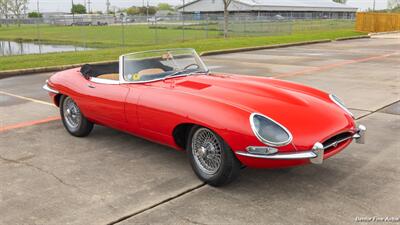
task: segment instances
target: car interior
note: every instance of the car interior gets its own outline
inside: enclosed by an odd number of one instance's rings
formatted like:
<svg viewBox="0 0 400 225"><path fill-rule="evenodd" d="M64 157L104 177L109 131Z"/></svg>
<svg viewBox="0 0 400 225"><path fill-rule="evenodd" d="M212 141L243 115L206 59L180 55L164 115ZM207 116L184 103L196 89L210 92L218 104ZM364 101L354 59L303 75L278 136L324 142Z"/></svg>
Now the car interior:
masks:
<svg viewBox="0 0 400 225"><path fill-rule="evenodd" d="M92 77L114 80L119 80L119 62L115 62L115 63L101 65L94 65L86 64L82 66L80 71L83 76L87 79L89 79Z"/></svg>
<svg viewBox="0 0 400 225"><path fill-rule="evenodd" d="M143 60L135 60L125 61L125 67L124 71L126 80L137 81L145 81L154 79L168 75L167 72L173 70L173 68L162 63L157 59L145 59ZM119 81L119 61L114 63L101 65L94 65L86 64L82 66L80 71L86 79L90 79L92 77L104 79L114 80Z"/></svg>

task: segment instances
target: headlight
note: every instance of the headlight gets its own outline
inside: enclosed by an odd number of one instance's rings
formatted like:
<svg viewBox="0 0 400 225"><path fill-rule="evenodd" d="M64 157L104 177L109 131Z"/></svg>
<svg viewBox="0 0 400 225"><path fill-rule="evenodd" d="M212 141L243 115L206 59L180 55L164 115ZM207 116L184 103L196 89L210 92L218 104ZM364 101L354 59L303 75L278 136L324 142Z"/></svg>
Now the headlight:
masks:
<svg viewBox="0 0 400 225"><path fill-rule="evenodd" d="M265 144L272 146L284 146L292 141L292 136L287 129L277 122L268 117L258 113L252 113L250 116L250 121L251 127L254 133L259 140Z"/></svg>
<svg viewBox="0 0 400 225"><path fill-rule="evenodd" d="M354 116L347 108L341 99L339 99L336 95L332 94L329 95L329 96L332 101L340 107L346 112L352 116L354 119Z"/></svg>

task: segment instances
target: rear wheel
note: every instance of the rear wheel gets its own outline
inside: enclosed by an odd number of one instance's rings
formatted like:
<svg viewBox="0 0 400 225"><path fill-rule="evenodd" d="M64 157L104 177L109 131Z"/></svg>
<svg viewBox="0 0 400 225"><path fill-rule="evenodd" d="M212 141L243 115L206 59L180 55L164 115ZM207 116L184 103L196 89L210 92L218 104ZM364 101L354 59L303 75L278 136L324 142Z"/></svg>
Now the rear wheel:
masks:
<svg viewBox="0 0 400 225"><path fill-rule="evenodd" d="M208 128L200 127L193 127L189 135L189 139L187 149L187 153L193 170L200 179L213 186L221 186L230 183L238 176L241 164L227 144L223 141L224 140Z"/></svg>
<svg viewBox="0 0 400 225"><path fill-rule="evenodd" d="M73 99L67 96L62 96L60 100L60 112L62 120L64 126L71 135L78 137L83 137L89 135L89 134L93 128L93 123L87 120L80 110L76 103L73 100Z"/></svg>

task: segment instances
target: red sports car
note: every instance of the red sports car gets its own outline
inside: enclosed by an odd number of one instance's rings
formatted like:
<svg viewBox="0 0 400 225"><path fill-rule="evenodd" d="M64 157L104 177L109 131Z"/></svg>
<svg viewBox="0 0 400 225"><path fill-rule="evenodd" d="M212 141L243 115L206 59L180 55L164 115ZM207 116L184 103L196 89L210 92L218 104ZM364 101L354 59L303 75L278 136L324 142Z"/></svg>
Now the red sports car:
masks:
<svg viewBox="0 0 400 225"><path fill-rule="evenodd" d="M200 179L211 185L218 186L228 183L236 178L242 166L261 168L278 168L296 166L310 163L317 164L346 148L354 138L361 144L366 129L363 125L356 126L353 115L336 96L295 83L263 77L220 74L210 72L193 49L173 49L134 53L121 56L118 63L105 65L87 65L57 73L48 80L44 87L60 110L63 124L69 133L78 137L87 136L91 131L95 123L127 132L186 152L194 171Z"/></svg>

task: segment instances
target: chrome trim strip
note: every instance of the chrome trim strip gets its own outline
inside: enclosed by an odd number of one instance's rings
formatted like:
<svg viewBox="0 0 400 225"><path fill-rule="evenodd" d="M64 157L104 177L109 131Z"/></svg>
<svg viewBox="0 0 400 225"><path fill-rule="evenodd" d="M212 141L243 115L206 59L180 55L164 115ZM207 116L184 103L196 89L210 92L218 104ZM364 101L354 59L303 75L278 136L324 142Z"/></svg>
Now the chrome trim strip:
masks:
<svg viewBox="0 0 400 225"><path fill-rule="evenodd" d="M352 118L355 118L352 112L351 113L349 109L347 109L347 108L343 103L339 102L335 99L335 96L338 100L339 99L336 95L330 94L329 95L330 99L337 105L350 115L351 115Z"/></svg>
<svg viewBox="0 0 400 225"><path fill-rule="evenodd" d="M285 127L276 121L271 118L260 113L252 113L249 118L250 122L251 128L256 137L263 143L267 145L275 147L284 146L288 144L292 141L293 137L289 130ZM262 116L276 124L280 127L287 133L289 137L287 141L281 142L275 143L277 142L273 142L266 140L262 137L256 132L254 123L253 118L253 117L257 115Z"/></svg>
<svg viewBox="0 0 400 225"><path fill-rule="evenodd" d="M120 82L115 80L106 79L93 77L90 77L90 81L94 82L95 83L104 84L108 84L115 85L120 84Z"/></svg>
<svg viewBox="0 0 400 225"><path fill-rule="evenodd" d="M48 86L47 81L46 83L42 88L47 91L55 94L59 94L59 91L53 89Z"/></svg>

